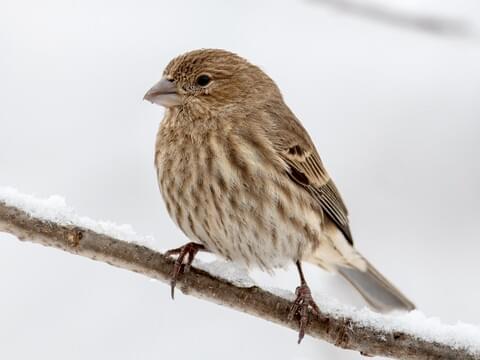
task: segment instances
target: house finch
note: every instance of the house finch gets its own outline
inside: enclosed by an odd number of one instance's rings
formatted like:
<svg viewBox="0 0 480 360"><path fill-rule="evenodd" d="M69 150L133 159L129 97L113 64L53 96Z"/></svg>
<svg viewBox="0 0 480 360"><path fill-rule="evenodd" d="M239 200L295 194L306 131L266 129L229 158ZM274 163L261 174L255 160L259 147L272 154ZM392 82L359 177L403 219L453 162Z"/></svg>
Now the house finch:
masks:
<svg viewBox="0 0 480 360"><path fill-rule="evenodd" d="M289 316L293 318L298 315L300 323L299 343L303 337L308 320L308 312L319 313L303 274L301 263L305 261L342 275L358 290L372 307L381 311L397 309L411 310L415 306L391 284L354 248L346 207L335 185L326 171L310 137L297 118L284 102L280 91L272 79L256 66L233 53L215 49L203 49L189 52L172 60L164 70L163 78L146 93L145 99L165 107L166 111L157 135L155 151L155 162L160 189L169 214L192 242L179 248L168 251L168 255L178 255L172 276L172 298L176 280L190 264L198 251L206 250L249 267L256 266L265 271L295 263L299 271L300 281Z"/></svg>

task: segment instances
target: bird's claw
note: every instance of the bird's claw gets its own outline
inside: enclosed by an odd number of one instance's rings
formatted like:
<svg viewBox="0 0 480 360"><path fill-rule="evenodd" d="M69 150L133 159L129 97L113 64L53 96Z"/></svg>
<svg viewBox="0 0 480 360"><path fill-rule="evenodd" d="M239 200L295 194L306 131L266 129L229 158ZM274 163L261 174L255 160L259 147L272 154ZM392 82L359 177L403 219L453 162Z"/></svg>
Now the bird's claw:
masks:
<svg viewBox="0 0 480 360"><path fill-rule="evenodd" d="M190 269L192 263L197 253L201 250L205 250L204 246L196 243L190 242L185 245L178 248L173 249L169 250L165 253L165 256L169 256L178 255L173 267L172 275L170 283L171 287L171 296L174 300L174 292L176 284L178 278L181 273L187 273Z"/></svg>
<svg viewBox="0 0 480 360"><path fill-rule="evenodd" d="M295 295L296 293L296 298L290 309L288 318L291 322L298 313L299 319L299 331L298 344L300 344L305 334L305 332L308 322L308 313L309 307L314 315L319 315L320 311L312 296L309 288L307 284L302 284L296 288Z"/></svg>

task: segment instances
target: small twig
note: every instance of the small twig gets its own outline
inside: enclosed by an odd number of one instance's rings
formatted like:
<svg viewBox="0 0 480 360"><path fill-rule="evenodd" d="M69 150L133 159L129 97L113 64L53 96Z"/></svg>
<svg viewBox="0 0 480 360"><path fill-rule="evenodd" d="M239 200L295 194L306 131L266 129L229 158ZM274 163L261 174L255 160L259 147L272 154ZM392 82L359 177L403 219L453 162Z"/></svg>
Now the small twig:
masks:
<svg viewBox="0 0 480 360"><path fill-rule="evenodd" d="M80 227L63 225L33 217L22 210L5 204L0 201L0 231L11 233L21 240L26 240L61 249L68 252L111 264L115 266L137 272L147 276L168 283L174 265L174 261L160 253L146 247L123 241ZM367 326L348 317L335 317L320 311L318 316L312 316L306 333L313 337L324 340L339 347L355 350L371 356L376 355L405 359L480 359L480 354L473 354L464 349L457 349L445 344L437 343L402 332L390 332L371 326ZM298 331L298 321L287 319L291 302L257 287L244 288L238 287L223 279L218 278L193 266L189 272L180 277L177 286L183 293L206 299L273 322Z"/></svg>
<svg viewBox="0 0 480 360"><path fill-rule="evenodd" d="M424 14L417 14L386 6L384 2L359 1L353 0L315 0L315 2L322 5L329 6L339 11L349 14L389 25L414 29L434 34L441 35L466 36L471 35L471 29L468 23L461 19L443 17Z"/></svg>

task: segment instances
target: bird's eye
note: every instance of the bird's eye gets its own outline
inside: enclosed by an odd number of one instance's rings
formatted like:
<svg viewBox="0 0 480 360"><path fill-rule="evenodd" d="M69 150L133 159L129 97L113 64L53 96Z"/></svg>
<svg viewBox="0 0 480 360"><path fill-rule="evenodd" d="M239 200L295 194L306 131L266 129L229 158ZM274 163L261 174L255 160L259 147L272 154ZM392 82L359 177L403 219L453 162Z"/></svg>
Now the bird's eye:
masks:
<svg viewBox="0 0 480 360"><path fill-rule="evenodd" d="M196 82L198 85L203 87L209 84L211 80L211 78L207 75L201 75L197 78Z"/></svg>

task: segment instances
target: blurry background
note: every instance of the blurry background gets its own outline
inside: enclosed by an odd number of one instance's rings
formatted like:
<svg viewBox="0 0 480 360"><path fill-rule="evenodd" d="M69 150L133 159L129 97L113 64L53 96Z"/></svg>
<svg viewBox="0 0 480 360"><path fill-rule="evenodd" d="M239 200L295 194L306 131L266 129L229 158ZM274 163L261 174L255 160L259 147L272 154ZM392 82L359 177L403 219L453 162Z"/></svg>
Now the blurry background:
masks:
<svg viewBox="0 0 480 360"><path fill-rule="evenodd" d="M353 233L359 249L427 314L449 322L480 323L479 253L480 205L480 43L479 38L480 4L477 0L356 1L336 0L206 1L26 1L1 0L0 9L0 184L41 196L60 194L81 214L133 225L139 234L153 235L161 248L177 247L186 240L168 218L158 192L153 166L153 140L164 110L141 100L146 90L160 78L164 66L176 55L195 48L218 47L236 52L262 67L280 85L287 102L309 130L350 209ZM295 333L273 324L180 294L171 302L168 287L136 274L47 248L18 241L0 233L0 359L159 359L163 358L238 359L356 359L361 356L308 338L298 347ZM346 303L364 306L354 291L336 277L310 267L307 276L315 292L335 297ZM292 267L273 276L254 274L259 281L294 291L298 276Z"/></svg>

